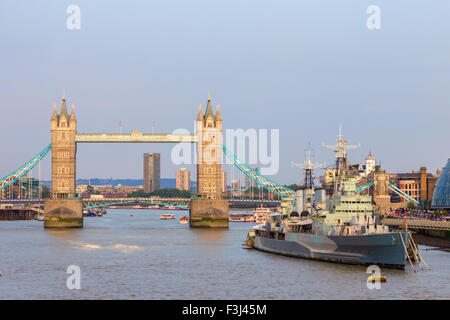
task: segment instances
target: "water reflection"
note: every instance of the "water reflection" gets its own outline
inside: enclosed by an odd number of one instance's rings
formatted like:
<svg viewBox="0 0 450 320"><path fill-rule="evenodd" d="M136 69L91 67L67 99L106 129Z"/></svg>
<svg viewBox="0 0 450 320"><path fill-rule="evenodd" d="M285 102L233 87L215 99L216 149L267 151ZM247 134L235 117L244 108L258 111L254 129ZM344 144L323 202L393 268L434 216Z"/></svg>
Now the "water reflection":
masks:
<svg viewBox="0 0 450 320"><path fill-rule="evenodd" d="M54 229L47 229L43 228L43 230L53 241L72 240L80 239L83 229L79 228L74 228Z"/></svg>

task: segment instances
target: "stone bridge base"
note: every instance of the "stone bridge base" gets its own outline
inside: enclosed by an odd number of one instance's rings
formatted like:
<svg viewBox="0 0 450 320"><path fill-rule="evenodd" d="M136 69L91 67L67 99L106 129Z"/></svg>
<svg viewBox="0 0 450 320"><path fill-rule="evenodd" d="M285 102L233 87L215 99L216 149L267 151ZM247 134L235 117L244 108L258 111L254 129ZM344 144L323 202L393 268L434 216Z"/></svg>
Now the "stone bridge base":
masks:
<svg viewBox="0 0 450 320"><path fill-rule="evenodd" d="M82 203L81 199L44 199L44 228L82 228L83 226Z"/></svg>
<svg viewBox="0 0 450 320"><path fill-rule="evenodd" d="M190 227L197 228L229 228L229 203L227 199L191 199L190 218Z"/></svg>

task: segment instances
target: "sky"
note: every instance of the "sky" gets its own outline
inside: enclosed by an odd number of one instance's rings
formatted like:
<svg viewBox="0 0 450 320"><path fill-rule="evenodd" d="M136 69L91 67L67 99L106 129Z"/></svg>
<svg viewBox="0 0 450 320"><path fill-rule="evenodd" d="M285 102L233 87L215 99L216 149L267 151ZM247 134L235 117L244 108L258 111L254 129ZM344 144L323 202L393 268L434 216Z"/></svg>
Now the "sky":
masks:
<svg viewBox="0 0 450 320"><path fill-rule="evenodd" d="M225 129L280 129L279 170L271 179L284 184L297 183L303 178L299 167L291 167L291 161L303 162L308 144L313 148L314 161L332 163L335 154L321 145L335 143L340 123L345 138L361 147L349 152L349 162L363 162L369 150L388 172L407 172L425 165L431 173L443 167L450 156L450 22L448 15L450 4L448 0L421 1L345 0L245 0L85 1L37 1L1 0L0 6L0 176L4 176L23 164L49 144L52 107L55 103L60 108L63 89L69 106L74 103L79 133L102 133L119 132L119 120L123 123L123 132L139 131L150 133L155 122L154 132L170 133L181 127L192 131L199 103L205 108L209 90L213 105L220 104ZM161 177L175 178L175 170L185 166L195 172L194 166L174 165L170 160L171 144L77 144L77 178L143 178L143 152L161 152ZM70 15L66 11L71 4L81 9L80 30L68 30L66 23ZM370 30L365 23L370 15L366 11L371 4L380 7L380 29ZM41 178L50 178L50 155L41 164Z"/></svg>

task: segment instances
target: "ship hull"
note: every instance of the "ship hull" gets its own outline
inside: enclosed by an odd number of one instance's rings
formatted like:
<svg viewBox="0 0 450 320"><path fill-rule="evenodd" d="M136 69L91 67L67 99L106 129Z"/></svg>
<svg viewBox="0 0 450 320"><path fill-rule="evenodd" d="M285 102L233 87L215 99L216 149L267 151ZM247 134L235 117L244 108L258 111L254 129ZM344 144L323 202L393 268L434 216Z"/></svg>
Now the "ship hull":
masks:
<svg viewBox="0 0 450 320"><path fill-rule="evenodd" d="M330 236L302 233L287 233L284 240L279 240L256 235L253 244L254 248L262 251L294 257L348 264L369 265L376 265L383 267L401 269L405 268L406 255L402 240L406 243L409 241L407 233L394 232L392 233L349 236Z"/></svg>

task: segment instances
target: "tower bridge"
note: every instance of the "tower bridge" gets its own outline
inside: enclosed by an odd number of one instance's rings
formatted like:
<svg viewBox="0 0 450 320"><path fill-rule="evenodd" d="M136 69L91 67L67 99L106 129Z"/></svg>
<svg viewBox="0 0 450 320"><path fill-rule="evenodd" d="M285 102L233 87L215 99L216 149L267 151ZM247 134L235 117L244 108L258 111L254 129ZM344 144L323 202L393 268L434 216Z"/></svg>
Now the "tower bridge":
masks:
<svg viewBox="0 0 450 320"><path fill-rule="evenodd" d="M82 143L195 143L197 154L197 192L192 199L184 199L179 205L190 209L190 227L228 228L229 219L229 205L247 205L264 204L270 206L279 204L280 200L260 200L234 199L230 200L222 198L221 185L222 174L221 156L223 152L240 171L259 186L286 199L293 199L295 192L263 176L240 160L222 144L222 135L223 121L220 111L220 106L216 106L215 115L212 109L209 93L205 114L199 105L194 134L184 134L144 133L137 130L129 134L117 133L77 133L77 120L73 104L69 115L64 94L59 114L54 104L50 123L51 135L51 143L32 159L19 168L0 180L0 191L12 186L29 172L51 150L51 197L44 200L44 227L50 228L73 227L83 227L82 207L99 205L103 207L104 203L94 203L77 198L76 191L76 166L77 144ZM22 199L14 200L2 199L0 203L17 203L40 204L42 199ZM135 203L144 203L149 204L149 199L134 199ZM117 203L123 203L131 199L119 199ZM173 199L164 199L164 203L173 203Z"/></svg>
<svg viewBox="0 0 450 320"><path fill-rule="evenodd" d="M218 105L215 115L212 110L211 99L208 94L207 106L204 115L200 105L196 121L196 134L156 134L142 133L137 130L129 134L83 133L77 132L77 120L73 105L69 115L67 108L65 96L63 96L61 108L59 114L55 104L51 119L52 178L51 198L45 199L44 208L45 214L44 227L83 227L81 200L76 198L76 166L77 144L82 143L197 143L197 174L198 188L196 198L190 200L190 227L228 227L228 219L229 207L227 199L222 199L221 182L222 119Z"/></svg>

